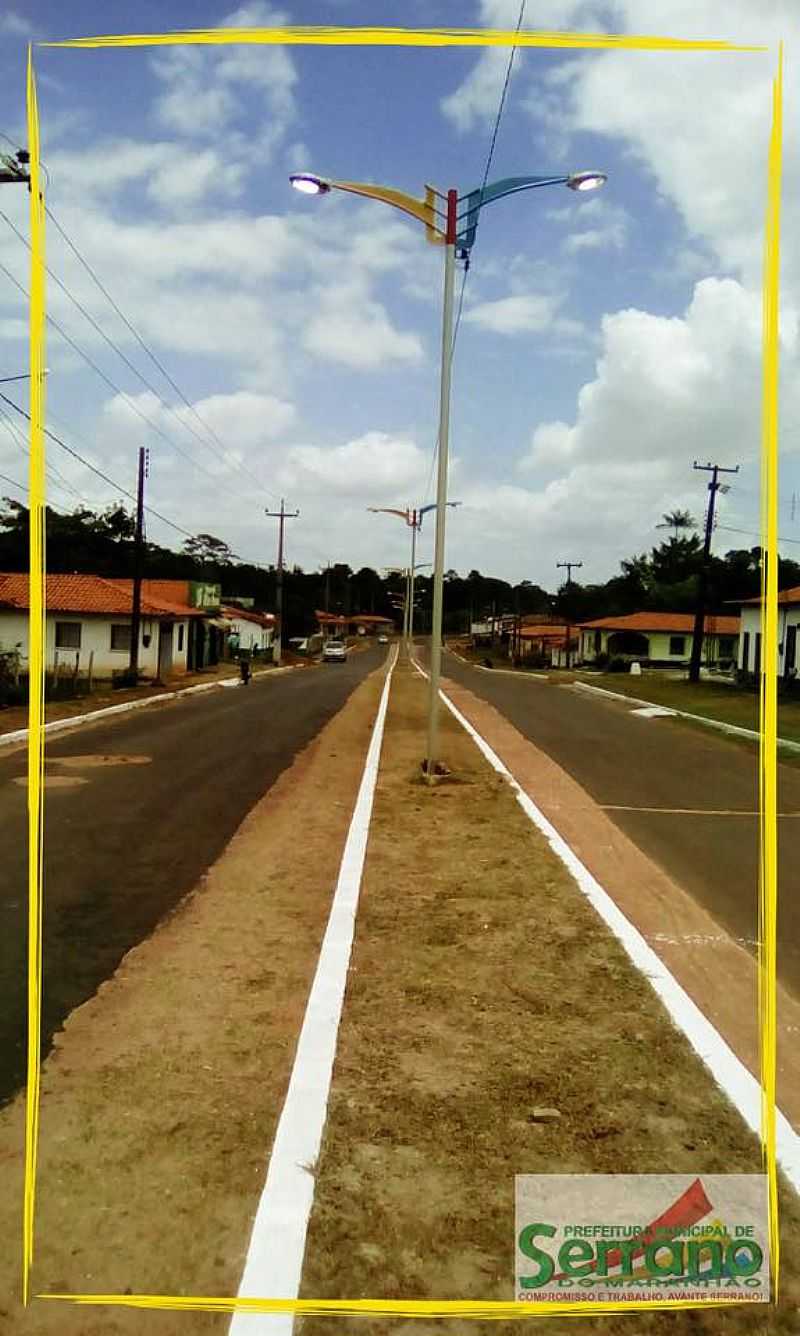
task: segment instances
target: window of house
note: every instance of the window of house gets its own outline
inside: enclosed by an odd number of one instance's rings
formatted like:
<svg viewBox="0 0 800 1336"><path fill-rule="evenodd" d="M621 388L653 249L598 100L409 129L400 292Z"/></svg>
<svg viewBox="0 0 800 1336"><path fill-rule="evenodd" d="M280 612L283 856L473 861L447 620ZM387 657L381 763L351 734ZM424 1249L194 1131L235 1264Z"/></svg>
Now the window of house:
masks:
<svg viewBox="0 0 800 1336"><path fill-rule="evenodd" d="M719 655L720 659L733 659L735 651L735 642L733 637L720 637L719 644Z"/></svg>
<svg viewBox="0 0 800 1336"><path fill-rule="evenodd" d="M123 624L112 624L110 630L110 650L129 653L131 646L131 627L129 623Z"/></svg>
<svg viewBox="0 0 800 1336"><path fill-rule="evenodd" d="M180 623L178 627L178 635L177 648L178 652L182 652L184 648L184 624Z"/></svg>
<svg viewBox="0 0 800 1336"><path fill-rule="evenodd" d="M81 649L81 633L82 627L80 622L55 622L55 649Z"/></svg>
<svg viewBox="0 0 800 1336"><path fill-rule="evenodd" d="M669 652L671 656L682 656L685 654L686 636L671 636L669 644Z"/></svg>

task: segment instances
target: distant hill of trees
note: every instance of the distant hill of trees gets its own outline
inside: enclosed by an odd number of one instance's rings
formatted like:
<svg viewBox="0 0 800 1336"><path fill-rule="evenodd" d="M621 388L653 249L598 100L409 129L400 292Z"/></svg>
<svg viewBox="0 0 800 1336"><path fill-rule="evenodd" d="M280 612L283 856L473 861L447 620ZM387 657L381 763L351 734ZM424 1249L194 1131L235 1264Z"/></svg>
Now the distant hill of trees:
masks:
<svg viewBox="0 0 800 1336"><path fill-rule="evenodd" d="M663 518L672 534L649 551L620 562L620 573L604 583L583 585L574 581L551 593L525 579L515 586L472 569L465 578L452 569L445 573L444 601L446 630L452 633L466 629L470 621L501 613L559 615L577 621L644 610L693 611L703 544L687 512L674 511ZM48 572L133 576L134 518L121 504L99 512L82 507L68 514L48 508L46 522L46 560ZM296 566L284 572L284 607L288 635L308 633L313 628L316 609L347 613L366 612L395 617L390 597L403 589L402 575L383 576L367 566L357 571L338 563L309 573ZM221 584L224 597L251 597L259 609L275 609L276 569L240 561L225 542L211 534L199 534L185 541L181 552L146 542L145 577L213 581ZM759 595L761 548L733 549L711 559L709 611L732 612L730 601ZM24 571L28 564L28 510L22 503L3 497L0 512L0 571ZM433 582L428 574L416 580L420 606L415 621L421 632L429 625ZM800 585L800 563L781 558L778 584L783 588Z"/></svg>

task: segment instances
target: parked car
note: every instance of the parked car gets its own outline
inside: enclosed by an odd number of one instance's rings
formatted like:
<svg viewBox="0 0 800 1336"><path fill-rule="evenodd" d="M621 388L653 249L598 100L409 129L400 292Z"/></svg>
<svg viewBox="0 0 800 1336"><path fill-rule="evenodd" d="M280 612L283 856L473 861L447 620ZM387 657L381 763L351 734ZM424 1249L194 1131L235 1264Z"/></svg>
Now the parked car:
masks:
<svg viewBox="0 0 800 1336"><path fill-rule="evenodd" d="M383 634L378 637L378 644L383 645L388 644L388 635Z"/></svg>
<svg viewBox="0 0 800 1336"><path fill-rule="evenodd" d="M337 640L328 640L324 646L322 656L323 662L346 662L347 652L344 642Z"/></svg>

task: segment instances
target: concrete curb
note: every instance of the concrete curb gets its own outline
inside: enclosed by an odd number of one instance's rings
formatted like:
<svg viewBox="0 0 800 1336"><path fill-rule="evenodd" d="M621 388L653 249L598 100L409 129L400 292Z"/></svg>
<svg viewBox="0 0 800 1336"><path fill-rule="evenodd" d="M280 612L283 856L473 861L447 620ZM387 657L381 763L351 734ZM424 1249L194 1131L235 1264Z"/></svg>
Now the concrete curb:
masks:
<svg viewBox="0 0 800 1336"><path fill-rule="evenodd" d="M633 965L648 981L675 1024L682 1032L717 1084L734 1104L748 1127L758 1136L762 1131L762 1090L759 1083L668 969L666 965L539 808L490 745L443 691L439 690L441 700L470 736L493 769L505 778L526 815L544 836L553 851L573 877L579 889L623 947ZM776 1107L777 1161L796 1192L800 1194L800 1137L784 1114ZM415 662L416 670L427 678L425 671Z"/></svg>
<svg viewBox="0 0 800 1336"><path fill-rule="evenodd" d="M761 735L757 732L670 707L664 707L673 715L697 722L725 733L745 738L752 741L759 741ZM640 706L654 706L656 702L644 700L577 681L571 684L579 689ZM778 738L777 745L787 750L800 753L800 743L785 739Z"/></svg>
<svg viewBox="0 0 800 1336"><path fill-rule="evenodd" d="M44 725L45 734L55 733L79 727L85 724L188 695L215 689L240 685L240 678L231 677L189 687L138 700L126 702L81 715L73 716ZM27 728L0 735L0 748L27 740L29 731ZM301 665L293 665L285 667L265 670L252 675L252 679L269 675L272 676L293 671Z"/></svg>

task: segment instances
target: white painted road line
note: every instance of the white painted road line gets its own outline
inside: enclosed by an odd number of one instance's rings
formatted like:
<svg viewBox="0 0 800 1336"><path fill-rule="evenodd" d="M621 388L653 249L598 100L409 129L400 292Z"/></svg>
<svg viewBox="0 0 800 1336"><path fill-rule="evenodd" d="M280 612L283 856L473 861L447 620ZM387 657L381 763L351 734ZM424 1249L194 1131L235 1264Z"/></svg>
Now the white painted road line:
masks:
<svg viewBox="0 0 800 1336"><path fill-rule="evenodd" d="M392 675L398 655L396 646L394 658L389 666L344 850L328 923L306 1009L286 1098L278 1123L265 1184L254 1222L247 1258L238 1293L239 1298L298 1298L308 1224L314 1196L314 1173L325 1124L328 1099L351 950ZM294 1314L268 1314L239 1311L234 1314L229 1330L230 1336L290 1336L293 1330Z"/></svg>
<svg viewBox="0 0 800 1336"><path fill-rule="evenodd" d="M617 938L634 964L648 980L676 1024L753 1132L760 1135L762 1099L760 1083L753 1076L684 990L635 926L630 922L516 780L494 751L442 690L442 701L470 735L493 768L507 779L524 811L545 837L553 850L571 873L582 892ZM776 1113L778 1163L795 1190L800 1193L800 1137L779 1109ZM415 661L418 672L428 676Z"/></svg>

